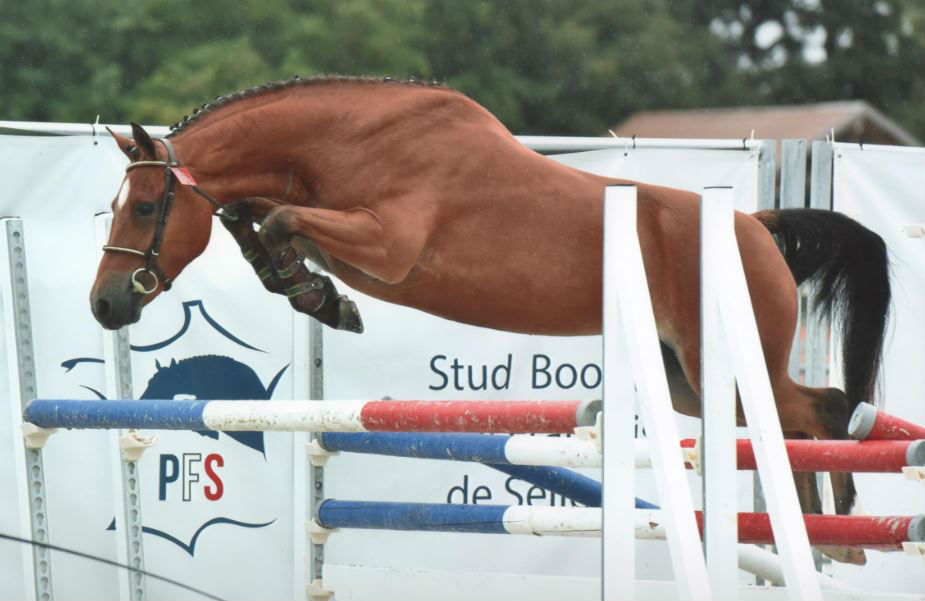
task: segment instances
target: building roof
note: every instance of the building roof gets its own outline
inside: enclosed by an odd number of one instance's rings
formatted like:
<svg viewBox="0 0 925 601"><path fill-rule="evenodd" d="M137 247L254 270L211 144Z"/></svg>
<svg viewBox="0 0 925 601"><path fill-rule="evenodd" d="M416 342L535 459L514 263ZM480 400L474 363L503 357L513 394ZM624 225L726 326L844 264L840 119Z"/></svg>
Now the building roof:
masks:
<svg viewBox="0 0 925 601"><path fill-rule="evenodd" d="M635 136L649 138L737 139L751 137L753 129L755 139L823 139L834 131L835 141L858 141L917 146L923 145L914 136L864 101L842 101L803 105L652 111L635 113L614 128L612 132L621 137Z"/></svg>

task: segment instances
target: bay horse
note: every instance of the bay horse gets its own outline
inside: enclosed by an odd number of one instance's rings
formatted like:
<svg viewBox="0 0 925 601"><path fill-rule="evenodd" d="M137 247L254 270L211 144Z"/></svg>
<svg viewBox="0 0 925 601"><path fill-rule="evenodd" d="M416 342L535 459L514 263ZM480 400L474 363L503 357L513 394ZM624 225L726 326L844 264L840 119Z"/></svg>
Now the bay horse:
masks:
<svg viewBox="0 0 925 601"><path fill-rule="evenodd" d="M601 333L603 194L606 185L628 182L578 171L527 149L488 111L461 93L440 85L384 79L333 77L295 78L216 98L173 127L166 139L154 140L142 127L132 124L132 137L112 135L131 163L113 205L113 225L89 300L95 317L105 328L119 328L139 320L142 307L156 298L207 245L215 213L221 217L268 290L288 295L293 306L330 326L358 332L364 327L356 307L326 276L310 272L301 260L305 255L351 287L369 295L463 323L519 333L568 336ZM890 298L886 248L880 237L844 215L827 211L788 209L735 215L735 229L782 427L789 436L844 440L853 407L874 395ZM637 182L639 237L675 410L692 417L700 414L699 195ZM815 283L819 308L842 318L845 390L806 387L790 379L786 370L797 319L797 284ZM851 474L832 474L837 513L849 513L856 495ZM796 474L804 512L822 512L813 474ZM861 550L829 550L838 560L864 562Z"/></svg>

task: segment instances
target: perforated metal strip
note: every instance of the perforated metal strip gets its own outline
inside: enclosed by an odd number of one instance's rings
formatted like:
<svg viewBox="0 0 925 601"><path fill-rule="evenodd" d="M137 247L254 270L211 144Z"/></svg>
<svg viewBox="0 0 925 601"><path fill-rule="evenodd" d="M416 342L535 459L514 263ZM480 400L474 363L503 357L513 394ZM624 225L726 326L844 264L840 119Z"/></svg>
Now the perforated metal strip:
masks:
<svg viewBox="0 0 925 601"><path fill-rule="evenodd" d="M11 219L6 221L12 296L12 303L19 377L20 399L23 406L37 396L28 283L23 225L21 219ZM31 537L34 542L49 543L49 533L44 469L41 449L31 449L26 446L25 451L31 525ZM33 545L33 554L36 600L49 601L53 600L52 572L50 552L47 548Z"/></svg>
<svg viewBox="0 0 925 601"><path fill-rule="evenodd" d="M129 570L127 574L130 597L132 601L145 601L147 597L145 575L141 572L145 569L141 501L141 489L138 462L122 460L121 470L124 517L124 529L128 564L137 571ZM131 351L127 326L113 333L116 380L119 398L129 399L133 397L131 362Z"/></svg>

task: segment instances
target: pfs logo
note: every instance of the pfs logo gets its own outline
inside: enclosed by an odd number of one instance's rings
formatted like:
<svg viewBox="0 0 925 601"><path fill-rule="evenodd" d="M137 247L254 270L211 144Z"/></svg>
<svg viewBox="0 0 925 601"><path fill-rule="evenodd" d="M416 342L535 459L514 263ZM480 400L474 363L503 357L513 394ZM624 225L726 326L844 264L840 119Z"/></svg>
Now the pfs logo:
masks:
<svg viewBox="0 0 925 601"><path fill-rule="evenodd" d="M203 461L202 453L184 453L179 457L173 454L161 454L159 460L158 497L161 502L168 499L168 485L179 483L181 487L182 500L189 503L194 497L193 491L194 487L209 501L215 501L222 498L224 491L224 486L217 469L224 466L224 459L219 453L208 454ZM204 477L206 481L202 484L200 476Z"/></svg>
<svg viewBox="0 0 925 601"><path fill-rule="evenodd" d="M143 526L143 532L170 541L193 557L198 538L211 526L219 524L248 528L264 528L276 520L256 522L227 517L227 513L252 515L254 510L265 512L266 502L256 502L263 487L251 485L265 475L267 456L263 432L227 432L202 431L197 434L217 441L200 450L201 444L191 445L190 432L173 435L173 447L163 450L157 457L157 501L166 507L176 502L190 505L172 506L202 524L193 532L179 526L172 519L157 528L147 525ZM154 361L154 370L140 399L187 400L236 399L269 400L289 365L280 368L266 386L251 366L223 354L198 353L189 357L190 348L242 352L261 354L268 358L266 352L248 344L235 336L209 315L201 301L183 302L184 323L180 330L162 341L146 345L132 345L133 356L147 358L147 353L162 352L181 353L188 356L180 360ZM81 357L65 361L62 365L68 372L81 363L101 363L100 358ZM196 331L196 336L182 345L172 346L192 329ZM82 385L102 399L103 394L89 386ZM107 530L114 530L117 522L113 519ZM140 365L151 365L150 359L142 359ZM220 452L210 449L218 444ZM244 468L248 476L242 479Z"/></svg>

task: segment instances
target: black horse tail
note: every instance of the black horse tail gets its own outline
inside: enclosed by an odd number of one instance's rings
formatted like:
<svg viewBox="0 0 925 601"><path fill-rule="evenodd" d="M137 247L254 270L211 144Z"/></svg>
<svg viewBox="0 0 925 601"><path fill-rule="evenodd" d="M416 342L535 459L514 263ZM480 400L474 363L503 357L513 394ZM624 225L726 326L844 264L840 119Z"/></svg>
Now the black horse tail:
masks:
<svg viewBox="0 0 925 601"><path fill-rule="evenodd" d="M887 249L882 237L847 216L833 211L814 209L784 209L762 211L754 215L772 234L798 285L809 282L814 296L814 308L825 316L839 319L842 336L842 361L844 377L844 391L853 410L860 401L874 402L875 386L879 374L891 296Z"/></svg>

